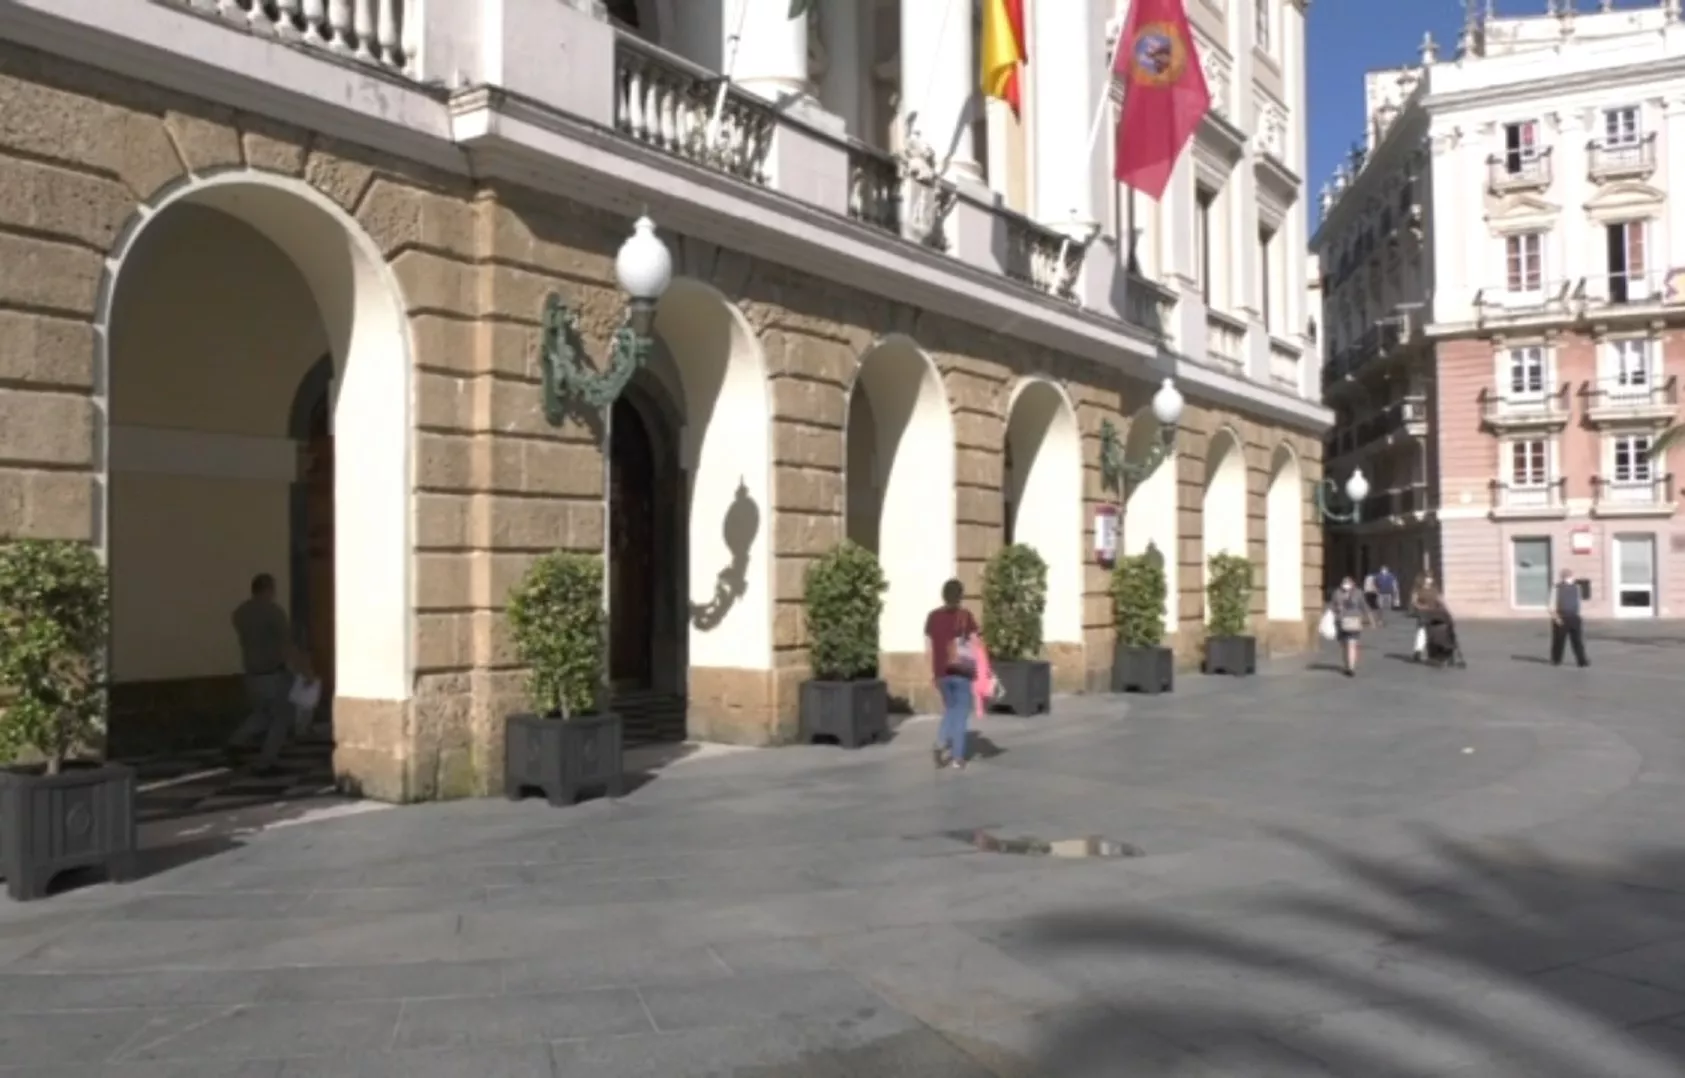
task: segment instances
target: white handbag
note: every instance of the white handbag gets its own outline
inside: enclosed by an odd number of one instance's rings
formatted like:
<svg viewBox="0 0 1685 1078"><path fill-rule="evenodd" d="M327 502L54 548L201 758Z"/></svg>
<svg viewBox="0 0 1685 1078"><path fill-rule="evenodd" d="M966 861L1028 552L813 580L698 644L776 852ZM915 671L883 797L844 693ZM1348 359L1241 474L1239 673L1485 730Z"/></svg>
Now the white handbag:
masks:
<svg viewBox="0 0 1685 1078"><path fill-rule="evenodd" d="M321 699L322 687L320 680L296 675L289 691L289 702L294 706L294 734L301 736L308 733L313 726L316 712Z"/></svg>
<svg viewBox="0 0 1685 1078"><path fill-rule="evenodd" d="M1337 629L1336 620L1332 610L1324 610L1319 625L1319 633L1323 640L1331 641L1337 638Z"/></svg>

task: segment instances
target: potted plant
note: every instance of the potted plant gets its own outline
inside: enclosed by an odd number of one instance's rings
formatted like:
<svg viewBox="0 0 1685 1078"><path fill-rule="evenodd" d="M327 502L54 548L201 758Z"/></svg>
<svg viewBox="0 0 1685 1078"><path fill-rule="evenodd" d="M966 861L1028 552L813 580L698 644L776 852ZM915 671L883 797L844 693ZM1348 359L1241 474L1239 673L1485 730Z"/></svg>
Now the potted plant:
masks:
<svg viewBox="0 0 1685 1078"><path fill-rule="evenodd" d="M802 740L807 743L822 735L831 737L850 749L888 736L888 686L878 675L880 622L888 585L875 554L852 542L845 541L810 565L804 579L804 602L812 678L802 683L799 700L799 717Z"/></svg>
<svg viewBox="0 0 1685 1078"><path fill-rule="evenodd" d="M127 880L134 876L137 844L135 772L124 765L90 759L85 755L98 743L104 711L103 662L109 636L108 573L89 546L72 542L23 540L0 546L0 749L8 763L0 767L0 866L13 899L25 900L44 896L54 876L71 868L103 868L111 880Z"/></svg>
<svg viewBox="0 0 1685 1078"><path fill-rule="evenodd" d="M509 716L505 727L505 794L518 801L529 789L542 791L551 805L571 805L586 788L601 787L608 797L619 797L623 782L623 733L621 717L605 708L606 620L603 609L603 563L597 555L558 552L539 557L509 595L508 618L515 651L528 670L528 691L533 711Z"/></svg>
<svg viewBox="0 0 1685 1078"><path fill-rule="evenodd" d="M1112 688L1114 692L1133 692L1156 694L1172 691L1174 682L1174 655L1172 649L1163 646L1168 590L1162 555L1153 547L1148 552L1123 558L1112 573L1111 590L1116 635L1112 668Z"/></svg>
<svg viewBox="0 0 1685 1078"><path fill-rule="evenodd" d="M986 566L983 583L983 634L992 671L1000 687L999 704L1017 715L1043 714L1051 710L1051 663L1042 658L1044 617L1047 600L1048 565L1034 548L1020 543L1004 546Z"/></svg>
<svg viewBox="0 0 1685 1078"><path fill-rule="evenodd" d="M1249 676L1256 671L1256 639L1247 633L1251 598L1254 588L1254 566L1250 560L1240 555L1216 554L1208 560L1206 592L1209 616L1207 637L1205 643L1205 673Z"/></svg>

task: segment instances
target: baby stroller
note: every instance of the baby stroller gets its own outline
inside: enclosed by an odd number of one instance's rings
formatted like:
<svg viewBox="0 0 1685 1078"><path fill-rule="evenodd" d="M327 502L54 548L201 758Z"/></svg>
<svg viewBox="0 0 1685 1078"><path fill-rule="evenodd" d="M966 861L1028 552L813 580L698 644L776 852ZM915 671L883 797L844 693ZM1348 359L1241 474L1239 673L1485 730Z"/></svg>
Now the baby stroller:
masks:
<svg viewBox="0 0 1685 1078"><path fill-rule="evenodd" d="M1466 667L1458 639L1454 620L1448 611L1442 607L1423 612L1420 623L1425 639L1423 659L1428 665L1438 668L1454 666L1460 669Z"/></svg>

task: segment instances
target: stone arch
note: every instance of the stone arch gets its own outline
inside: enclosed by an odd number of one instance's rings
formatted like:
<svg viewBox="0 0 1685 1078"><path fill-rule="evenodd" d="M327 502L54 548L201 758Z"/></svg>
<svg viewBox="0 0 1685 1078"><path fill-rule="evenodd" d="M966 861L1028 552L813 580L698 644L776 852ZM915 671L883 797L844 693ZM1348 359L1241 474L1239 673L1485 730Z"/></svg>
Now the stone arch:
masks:
<svg viewBox="0 0 1685 1078"><path fill-rule="evenodd" d="M713 286L683 276L674 280L656 308L655 331L672 362L669 366L654 365L651 373L667 379L669 395L681 413L676 449L686 479L685 572L690 607L685 651L689 666L770 671L773 663L773 562L766 530L772 502L772 425L769 381L765 357L752 327L735 305Z"/></svg>
<svg viewBox="0 0 1685 1078"><path fill-rule="evenodd" d="M894 334L875 343L860 358L848 401L845 439L848 498L845 525L848 536L877 553L890 587L885 597L880 647L884 653L922 653L924 616L938 602L940 585L956 572L954 423L943 378L931 357L910 338Z"/></svg>
<svg viewBox="0 0 1685 1078"><path fill-rule="evenodd" d="M1151 548L1162 554L1166 579L1166 629L1175 632L1179 617L1179 506L1177 453L1172 449L1150 474L1134 482L1128 481L1122 532L1122 550L1125 555L1139 555ZM1162 441L1163 429L1149 406L1143 406L1131 419L1124 445L1125 459L1131 463L1146 460Z"/></svg>
<svg viewBox="0 0 1685 1078"><path fill-rule="evenodd" d="M1048 379L1033 376L1019 381L1009 402L1006 441L1007 468L1004 480L1008 537L1036 549L1048 565L1047 607L1044 617L1044 638L1048 643L1083 643L1082 494L1083 471L1081 437L1075 409L1061 385Z"/></svg>
<svg viewBox="0 0 1685 1078"><path fill-rule="evenodd" d="M1249 557L1248 536L1247 471L1243 441L1232 428L1224 427L1214 434L1208 442L1202 503L1202 562L1208 575L1210 558L1219 553Z"/></svg>
<svg viewBox="0 0 1685 1078"><path fill-rule="evenodd" d="M1266 501L1266 595L1268 619L1299 622L1304 619L1303 544L1305 500L1301 466L1297 455L1289 444L1283 443L1275 449Z"/></svg>
<svg viewBox="0 0 1685 1078"><path fill-rule="evenodd" d="M96 403L100 416L95 454L102 496L95 540L109 560L112 553L112 382L113 326L126 269L159 225L173 215L214 212L257 234L292 265L319 314L327 352L332 358L332 426L357 452L344 454L334 473L335 530L334 557L339 575L359 581L356 589L340 589L334 601L336 695L341 698L406 701L413 692L411 515L412 437L411 340L401 288L374 241L341 206L305 181L257 170L235 169L186 179L140 205L109 254L94 306ZM287 420L287 396L275 408Z"/></svg>

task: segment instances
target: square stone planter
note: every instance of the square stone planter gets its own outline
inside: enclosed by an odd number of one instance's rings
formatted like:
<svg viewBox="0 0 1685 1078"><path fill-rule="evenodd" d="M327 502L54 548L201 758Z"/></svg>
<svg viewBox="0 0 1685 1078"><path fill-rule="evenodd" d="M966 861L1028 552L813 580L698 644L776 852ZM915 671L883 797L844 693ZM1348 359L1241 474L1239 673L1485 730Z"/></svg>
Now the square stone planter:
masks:
<svg viewBox="0 0 1685 1078"><path fill-rule="evenodd" d="M551 805L562 806L575 804L584 792L598 788L609 798L621 797L624 781L623 729L621 717L610 711L566 720L529 714L509 715L505 730L505 795L511 800L519 800L533 792L542 793Z"/></svg>
<svg viewBox="0 0 1685 1078"><path fill-rule="evenodd" d="M1130 692L1153 695L1172 692L1174 685L1174 654L1172 649L1163 647L1138 648L1119 645L1114 647L1111 691L1121 693Z"/></svg>
<svg viewBox="0 0 1685 1078"><path fill-rule="evenodd" d="M851 681L804 681L801 686L799 701L800 736L802 743L811 743L820 736L835 738L838 744L846 748L855 748L888 738L889 701L887 683L880 679Z"/></svg>
<svg viewBox="0 0 1685 1078"><path fill-rule="evenodd" d="M1205 642L1205 673L1212 675L1249 676L1255 674L1257 661L1257 638L1250 636L1232 636L1228 637L1208 637Z"/></svg>
<svg viewBox="0 0 1685 1078"><path fill-rule="evenodd" d="M992 671L1000 687L994 705L1017 715L1040 715L1050 711L1052 690L1051 663L1043 660L1009 660L992 663Z"/></svg>
<svg viewBox="0 0 1685 1078"><path fill-rule="evenodd" d="M0 868L12 898L21 902L45 896L54 877L68 870L102 868L113 883L134 879L137 854L136 783L134 770L122 764L69 763L57 776L20 768L0 769Z"/></svg>

